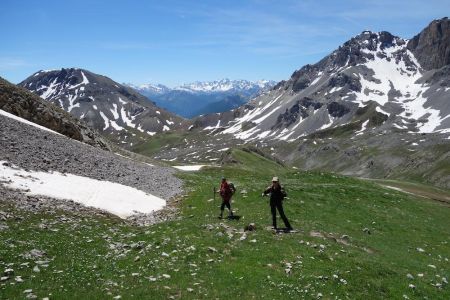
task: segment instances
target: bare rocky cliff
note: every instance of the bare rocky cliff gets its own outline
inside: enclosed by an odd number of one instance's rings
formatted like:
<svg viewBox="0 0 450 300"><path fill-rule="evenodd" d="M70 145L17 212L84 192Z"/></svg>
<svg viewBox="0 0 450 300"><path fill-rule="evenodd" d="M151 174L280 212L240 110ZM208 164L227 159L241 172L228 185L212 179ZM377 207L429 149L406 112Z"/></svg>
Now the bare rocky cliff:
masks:
<svg viewBox="0 0 450 300"><path fill-rule="evenodd" d="M442 19L433 21L424 30L409 41L407 45L408 49L412 51L420 63L422 67L428 70L435 69L439 69L449 64L450 64L450 21L447 17Z"/></svg>

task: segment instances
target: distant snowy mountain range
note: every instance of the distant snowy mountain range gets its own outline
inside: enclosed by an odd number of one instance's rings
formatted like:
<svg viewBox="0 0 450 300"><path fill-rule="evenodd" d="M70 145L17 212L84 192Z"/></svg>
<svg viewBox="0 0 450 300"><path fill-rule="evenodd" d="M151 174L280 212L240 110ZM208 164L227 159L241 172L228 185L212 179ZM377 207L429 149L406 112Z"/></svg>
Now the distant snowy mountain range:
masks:
<svg viewBox="0 0 450 300"><path fill-rule="evenodd" d="M185 91L195 93L203 93L226 92L232 92L252 94L261 90L266 90L274 86L276 83L275 81L265 80L252 81L244 80L239 80L221 79L223 80L211 81L198 81L181 85L171 88L161 84L154 84L150 83L141 85L126 84L129 86L141 91L145 91L149 93L162 94L174 90Z"/></svg>
<svg viewBox="0 0 450 300"><path fill-rule="evenodd" d="M202 114L222 112L236 108L244 104L249 100L267 91L275 85L275 81L263 80L256 81L223 79L218 81L202 82L199 81L170 88L161 84L148 84L140 85L126 84L153 101L159 106L179 115L188 118L194 117Z"/></svg>

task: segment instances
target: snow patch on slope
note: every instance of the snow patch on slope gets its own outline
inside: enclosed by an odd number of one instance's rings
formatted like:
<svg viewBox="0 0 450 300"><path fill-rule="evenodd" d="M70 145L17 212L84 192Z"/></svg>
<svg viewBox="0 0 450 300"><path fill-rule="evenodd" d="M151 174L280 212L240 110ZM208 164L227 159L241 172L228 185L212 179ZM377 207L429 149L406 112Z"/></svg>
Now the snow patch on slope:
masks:
<svg viewBox="0 0 450 300"><path fill-rule="evenodd" d="M93 207L107 211L120 217L125 218L137 213L150 213L154 211L162 209L166 204L165 200L128 186L106 181L100 181L92 178L56 172L51 173L27 171L20 169L8 167L3 165L4 161L0 161L0 178L6 186L24 191L30 195L41 195L64 200L71 200L89 207Z"/></svg>
<svg viewBox="0 0 450 300"><path fill-rule="evenodd" d="M102 129L105 130L109 127L109 120L103 112L100 112L100 114L103 119L105 123L105 127Z"/></svg>
<svg viewBox="0 0 450 300"><path fill-rule="evenodd" d="M78 103L74 104L75 101L78 97L78 90L79 89L75 90L75 95L69 95L68 99L69 103L69 105L67 111L70 112L71 112L73 108L78 107L80 107L80 104Z"/></svg>
<svg viewBox="0 0 450 300"><path fill-rule="evenodd" d="M113 105L114 109L110 109L110 110L113 115L115 120L119 119L119 117L118 108L116 103L111 104Z"/></svg>
<svg viewBox="0 0 450 300"><path fill-rule="evenodd" d="M369 121L370 120L366 120L362 125L361 129L359 131L355 132L355 136L357 136L363 134L367 127L367 125Z"/></svg>
<svg viewBox="0 0 450 300"><path fill-rule="evenodd" d="M423 75L419 64L413 53L406 49L406 54L409 59L416 67L412 69L408 68L403 58L399 60L397 54L405 49L406 45L395 45L381 50L380 45L376 51L370 51L364 48L363 52L373 55L373 59L367 61L364 65L374 72L374 80L369 80L358 74L362 86L361 93L353 92L360 107L364 106L366 102L372 100L377 102L381 107L376 108L379 112L390 115L382 110L383 106L388 103L388 93L393 90L401 95L395 99L405 110L399 115L406 119L413 119L417 120L423 118L429 120L418 125L419 133L432 133L440 125L443 119L439 115L439 111L435 109L424 107L427 100L424 95L429 88L428 85L416 83Z"/></svg>
<svg viewBox="0 0 450 300"><path fill-rule="evenodd" d="M277 97L270 101L263 107L259 107L249 111L249 112L240 118L236 119L235 123L231 126L222 132L225 133L234 134L237 138L246 139L254 133L261 130L254 127L251 129L246 131L242 131L242 124L245 122L253 122L257 124L261 123L264 120L281 107L279 105L276 109L271 109L272 105L273 105L285 94L283 93Z"/></svg>
<svg viewBox="0 0 450 300"><path fill-rule="evenodd" d="M184 166L173 166L174 168L184 171L197 171L201 169L201 168L207 166L205 165L186 165Z"/></svg>
<svg viewBox="0 0 450 300"><path fill-rule="evenodd" d="M111 123L111 127L118 131L120 131L124 129L124 128L118 125L116 121L111 120L110 123Z"/></svg>
<svg viewBox="0 0 450 300"><path fill-rule="evenodd" d="M74 89L82 85L86 85L89 84L89 81L83 72L81 71L82 78L82 82L73 86L72 86L67 89Z"/></svg>
<svg viewBox="0 0 450 300"><path fill-rule="evenodd" d="M42 93L41 97L46 100L50 97L56 92L56 88L59 84L55 83L57 82L57 78L55 78L50 84L49 86L45 87L40 87L46 89L45 92Z"/></svg>
<svg viewBox="0 0 450 300"><path fill-rule="evenodd" d="M122 106L120 112L122 120L125 124L127 126L134 128L136 127L136 125L132 123L132 119L129 118L127 114L127 112Z"/></svg>

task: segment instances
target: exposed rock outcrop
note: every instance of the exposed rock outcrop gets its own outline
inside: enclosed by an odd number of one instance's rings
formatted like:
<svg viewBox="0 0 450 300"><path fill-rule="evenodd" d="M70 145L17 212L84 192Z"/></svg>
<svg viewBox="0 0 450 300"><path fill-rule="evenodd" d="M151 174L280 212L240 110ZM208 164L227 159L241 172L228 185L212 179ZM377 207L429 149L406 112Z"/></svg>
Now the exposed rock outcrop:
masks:
<svg viewBox="0 0 450 300"><path fill-rule="evenodd" d="M434 21L429 25L420 33L410 40L407 45L408 49L412 51L420 63L422 67L427 70L438 69L450 64L450 21L447 17L442 19Z"/></svg>

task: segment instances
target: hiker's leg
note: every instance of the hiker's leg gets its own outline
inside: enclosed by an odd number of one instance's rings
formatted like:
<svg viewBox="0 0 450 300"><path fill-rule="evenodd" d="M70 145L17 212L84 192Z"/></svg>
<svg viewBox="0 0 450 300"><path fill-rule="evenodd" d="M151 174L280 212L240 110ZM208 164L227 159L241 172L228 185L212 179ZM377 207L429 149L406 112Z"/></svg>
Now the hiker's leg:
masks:
<svg viewBox="0 0 450 300"><path fill-rule="evenodd" d="M285 215L284 210L282 204L282 202L278 202L280 203L277 203L277 206L280 216L284 222L285 225L287 229L292 229L292 228L286 216Z"/></svg>
<svg viewBox="0 0 450 300"><path fill-rule="evenodd" d="M233 216L233 213L231 207L230 201L229 200L226 204L227 207L229 211L230 216Z"/></svg>
<svg viewBox="0 0 450 300"><path fill-rule="evenodd" d="M276 223L276 205L273 203L271 203L270 205L271 207L272 221L273 227L276 229L277 228Z"/></svg>
<svg viewBox="0 0 450 300"><path fill-rule="evenodd" d="M221 208L220 206L221 213L220 211L220 216L222 219L224 210L226 204L225 201L222 201Z"/></svg>

